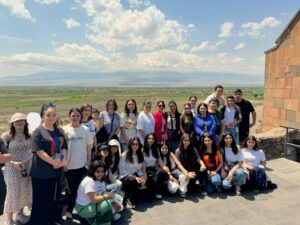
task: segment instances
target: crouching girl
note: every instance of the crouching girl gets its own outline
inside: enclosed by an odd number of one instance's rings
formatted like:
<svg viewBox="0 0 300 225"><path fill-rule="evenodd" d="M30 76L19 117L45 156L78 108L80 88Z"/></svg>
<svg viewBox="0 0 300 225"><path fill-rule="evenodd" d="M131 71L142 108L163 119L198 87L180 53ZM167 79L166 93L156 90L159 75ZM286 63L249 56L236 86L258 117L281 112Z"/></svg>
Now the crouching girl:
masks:
<svg viewBox="0 0 300 225"><path fill-rule="evenodd" d="M79 216L85 218L90 224L95 225L110 225L112 221L120 218L121 217L118 213L123 209L121 204L117 203L116 199L118 195L111 192L106 192L105 182L104 180L105 168L106 168L102 161L94 161L91 165L87 175L80 184L78 189L76 203L75 208Z"/></svg>
<svg viewBox="0 0 300 225"><path fill-rule="evenodd" d="M163 191L166 187L167 186L168 191L173 194L177 192L178 189L180 193L184 195L187 191L187 186L189 182L185 175L184 174L188 173L181 164L174 154L174 153L170 152L170 150L167 144L163 144L160 148L160 156L158 160L160 168L157 175L158 176L157 183L158 189L161 193L157 193L161 195Z"/></svg>
<svg viewBox="0 0 300 225"><path fill-rule="evenodd" d="M262 149L258 149L257 142L256 138L253 136L248 136L244 142L244 148L242 149L243 161L243 167L249 174L248 179L245 186L257 192L256 191L262 190L267 188L267 177L265 171L266 162L266 158L264 153Z"/></svg>
<svg viewBox="0 0 300 225"><path fill-rule="evenodd" d="M242 169L243 159L242 152L238 149L237 145L231 133L226 133L226 134L222 136L219 146L223 154L223 161L224 159L223 167L221 170L221 175L223 179L222 183L222 187L227 190L233 187L233 184L236 188L236 192L239 196L240 194L241 188L240 188L245 182L245 174L243 168Z"/></svg>

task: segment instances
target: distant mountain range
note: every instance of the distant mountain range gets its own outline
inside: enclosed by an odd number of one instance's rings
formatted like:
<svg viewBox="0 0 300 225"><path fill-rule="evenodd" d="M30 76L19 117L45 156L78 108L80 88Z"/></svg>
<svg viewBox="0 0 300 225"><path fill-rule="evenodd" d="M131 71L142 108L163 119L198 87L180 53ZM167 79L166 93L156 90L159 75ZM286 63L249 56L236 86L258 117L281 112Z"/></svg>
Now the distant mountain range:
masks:
<svg viewBox="0 0 300 225"><path fill-rule="evenodd" d="M209 72L106 72L108 73L100 72L85 72L42 72L34 74L22 76L12 76L0 78L0 86L73 86L96 87L107 86L105 87L116 86L122 86L127 87L138 86L155 87L159 86L163 87L206 86L213 86L217 84L221 84L227 86L262 86L265 78L261 75L251 75L227 73Z"/></svg>

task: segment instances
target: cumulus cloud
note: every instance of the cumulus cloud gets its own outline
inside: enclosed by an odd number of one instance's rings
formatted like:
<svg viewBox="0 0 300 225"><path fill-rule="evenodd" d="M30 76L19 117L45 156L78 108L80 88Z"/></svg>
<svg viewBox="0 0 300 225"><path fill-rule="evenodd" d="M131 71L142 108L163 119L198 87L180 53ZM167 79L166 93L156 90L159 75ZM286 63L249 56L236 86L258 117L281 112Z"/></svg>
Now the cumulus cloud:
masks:
<svg viewBox="0 0 300 225"><path fill-rule="evenodd" d="M240 36L244 36L247 35L253 38L258 38L264 35L263 32L266 28L272 28L277 26L282 23L281 22L281 21L273 17L266 17L261 21L257 23L258 22L251 22L244 24L240 27L243 29L239 33Z"/></svg>
<svg viewBox="0 0 300 225"><path fill-rule="evenodd" d="M129 6L132 8L136 8L142 6L147 6L151 5L151 4L149 0L128 0Z"/></svg>
<svg viewBox="0 0 300 225"><path fill-rule="evenodd" d="M36 0L34 1L40 4L44 4L47 5L52 4L56 4L60 2L62 0Z"/></svg>
<svg viewBox="0 0 300 225"><path fill-rule="evenodd" d="M235 25L231 22L225 22L221 27L221 29L220 27L221 33L219 35L220 38L227 38L231 36L232 36L233 33L231 32L234 26Z"/></svg>
<svg viewBox="0 0 300 225"><path fill-rule="evenodd" d="M0 57L0 65L6 68L11 67L18 65L18 70L19 68L21 74L27 71L33 72L52 71L88 71L86 72L97 71L107 69L106 65L109 60L103 53L100 49L96 49L89 45L80 45L73 43L67 43L60 46L55 47L55 53L51 55L44 54L40 53L30 52L20 54L16 54L11 56L6 56Z"/></svg>
<svg viewBox="0 0 300 225"><path fill-rule="evenodd" d="M219 41L216 43L211 43L207 41L203 42L198 46L192 48L191 50L192 54L194 52L208 50L215 50L221 45L225 43L225 41L221 40L223 41Z"/></svg>
<svg viewBox="0 0 300 225"><path fill-rule="evenodd" d="M243 43L238 43L240 44L236 45L237 46L233 49L238 50L245 48L245 44Z"/></svg>
<svg viewBox="0 0 300 225"><path fill-rule="evenodd" d="M151 5L142 9L126 10L123 6L120 1L102 0L87 0L80 5L85 9L87 13L92 19L91 23L88 26L88 32L86 36L91 42L101 45L106 48L114 51L129 47L132 49L145 49L150 50L165 47L176 47L179 45L184 44L186 38L194 28L194 24L183 25L176 21L166 19L164 13L157 9L155 6Z"/></svg>
<svg viewBox="0 0 300 225"><path fill-rule="evenodd" d="M71 18L67 19L63 19L63 20L69 30L70 29L75 28L80 26L80 23L73 19L74 18Z"/></svg>
<svg viewBox="0 0 300 225"><path fill-rule="evenodd" d="M12 15L16 16L16 17L25 19L33 21L35 21L35 19L31 16L30 12L26 9L25 4L25 0L13 0L15 1L9 0L0 0L0 5L4 6L4 7L8 8Z"/></svg>

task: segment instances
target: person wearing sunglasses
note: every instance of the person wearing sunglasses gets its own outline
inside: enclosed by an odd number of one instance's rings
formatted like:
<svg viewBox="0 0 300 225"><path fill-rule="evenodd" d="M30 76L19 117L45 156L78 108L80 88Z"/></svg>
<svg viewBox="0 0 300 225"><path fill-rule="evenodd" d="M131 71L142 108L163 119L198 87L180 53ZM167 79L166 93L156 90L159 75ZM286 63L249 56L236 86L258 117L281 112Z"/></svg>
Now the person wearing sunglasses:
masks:
<svg viewBox="0 0 300 225"><path fill-rule="evenodd" d="M158 144L161 144L165 142L168 138L168 123L166 113L164 112L165 106L165 105L164 101L161 101L161 100L157 102L157 110L153 115L153 116L155 123L155 131L154 133Z"/></svg>

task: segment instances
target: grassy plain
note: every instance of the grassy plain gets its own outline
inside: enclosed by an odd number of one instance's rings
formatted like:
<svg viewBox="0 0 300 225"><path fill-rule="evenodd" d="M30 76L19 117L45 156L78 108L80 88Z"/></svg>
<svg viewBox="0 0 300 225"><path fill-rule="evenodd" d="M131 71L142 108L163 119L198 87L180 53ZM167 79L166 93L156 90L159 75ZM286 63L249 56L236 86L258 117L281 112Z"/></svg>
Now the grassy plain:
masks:
<svg viewBox="0 0 300 225"><path fill-rule="evenodd" d="M6 131L8 128L8 122L11 115L16 112L21 112L25 113L34 112L39 112L40 108L43 103L50 102L56 104L59 116L63 119L65 123L68 121L67 116L68 110L72 107L79 107L85 103L89 103L101 111L105 109L105 104L108 99L115 98L117 101L119 107L118 111L122 113L126 99L133 98L137 101L138 109L141 110L142 102L146 99L150 99L155 106L158 100L164 100L166 103L173 98L177 103L180 112L182 111L184 103L188 100L189 96L194 95L198 96L198 103L202 102L207 96L213 92L213 87L184 87L180 88L142 87L136 87L124 88L116 87L94 88L64 87L0 87L0 132ZM243 87L242 90L245 98L250 100L253 103L255 107L260 107L263 102L263 87ZM232 95L233 91L236 87L226 87L224 91L224 96ZM152 110L157 109L153 106Z"/></svg>

